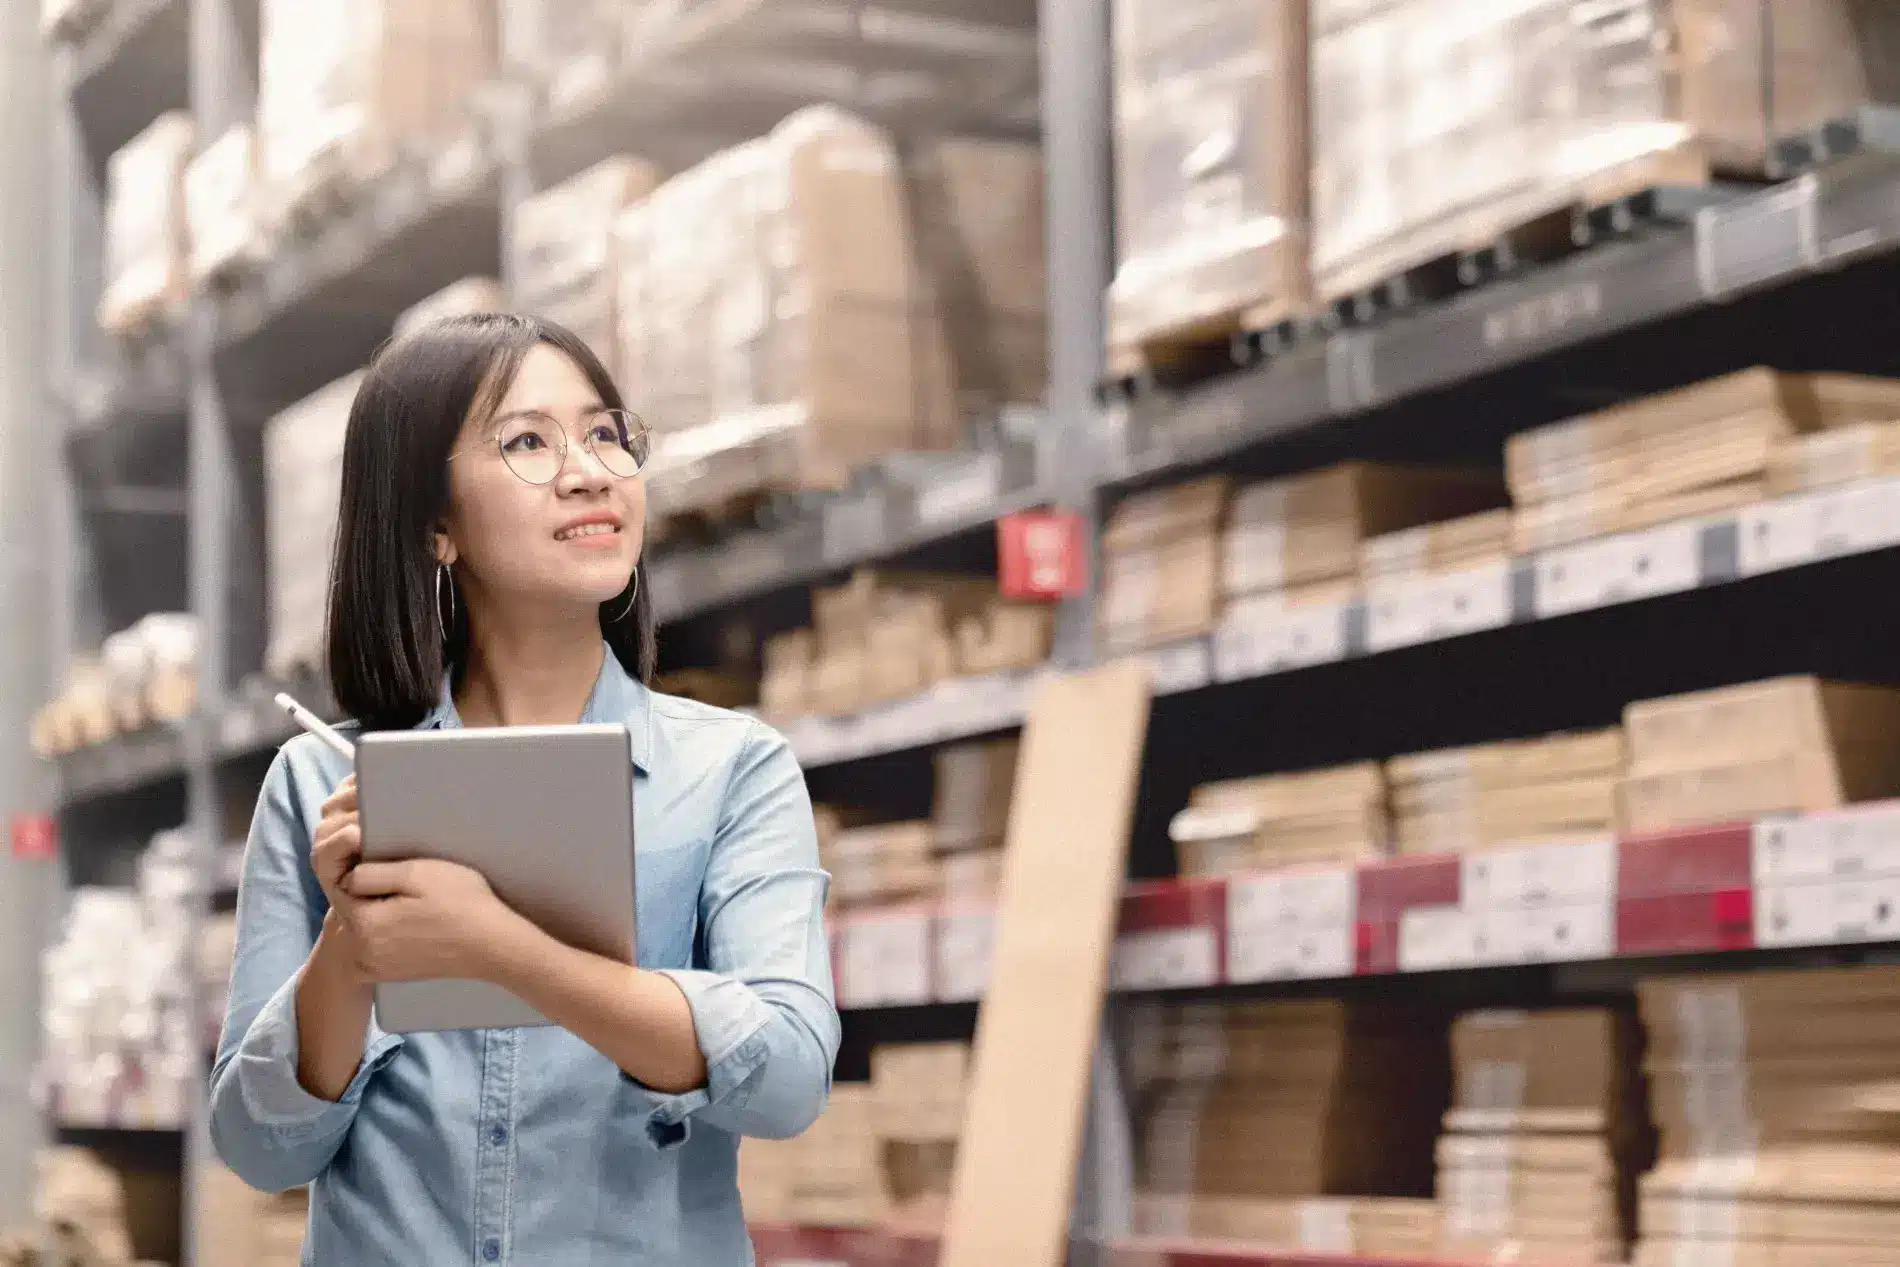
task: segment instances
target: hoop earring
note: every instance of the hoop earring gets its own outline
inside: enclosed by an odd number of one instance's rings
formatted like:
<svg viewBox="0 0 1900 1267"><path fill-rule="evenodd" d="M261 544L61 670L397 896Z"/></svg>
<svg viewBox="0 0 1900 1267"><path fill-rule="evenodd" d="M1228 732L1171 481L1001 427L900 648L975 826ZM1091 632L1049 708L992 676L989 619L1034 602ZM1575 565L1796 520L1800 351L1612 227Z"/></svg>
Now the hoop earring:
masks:
<svg viewBox="0 0 1900 1267"><path fill-rule="evenodd" d="M455 615L455 597L454 584L448 566L444 563L438 562L436 574L435 599L435 613L442 642L445 648L448 641L448 627L454 623ZM443 615L443 591L445 582L447 583L448 613L446 620Z"/></svg>
<svg viewBox="0 0 1900 1267"><path fill-rule="evenodd" d="M631 587L631 592L625 606L618 615L610 618L609 623L616 624L626 619L631 613L637 599L639 587L639 574L636 568L632 576Z"/></svg>

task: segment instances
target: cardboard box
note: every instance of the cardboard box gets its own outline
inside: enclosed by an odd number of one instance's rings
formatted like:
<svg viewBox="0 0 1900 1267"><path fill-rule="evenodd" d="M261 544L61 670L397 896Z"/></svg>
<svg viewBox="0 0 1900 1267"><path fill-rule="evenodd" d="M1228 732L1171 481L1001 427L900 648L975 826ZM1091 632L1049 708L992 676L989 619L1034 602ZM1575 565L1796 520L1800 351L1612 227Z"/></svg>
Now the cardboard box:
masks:
<svg viewBox="0 0 1900 1267"><path fill-rule="evenodd" d="M1007 830L1018 761L1019 741L1013 737L972 743L947 745L933 755L934 771L932 817L935 848L945 852L999 848Z"/></svg>
<svg viewBox="0 0 1900 1267"><path fill-rule="evenodd" d="M821 843L821 863L832 876L831 899L839 906L860 906L913 898L935 898L941 889L941 867L933 856L931 825L925 821L842 828Z"/></svg>
<svg viewBox="0 0 1900 1267"><path fill-rule="evenodd" d="M760 704L762 713L770 720L781 724L805 715L812 709L811 685L816 649L814 634L808 630L796 630L766 638L762 654L763 667L760 684Z"/></svg>
<svg viewBox="0 0 1900 1267"><path fill-rule="evenodd" d="M185 195L190 257L190 282L200 287L213 278L250 267L263 258L264 242L257 212L258 170L255 134L249 126L237 125L210 142L191 159L185 171Z"/></svg>
<svg viewBox="0 0 1900 1267"><path fill-rule="evenodd" d="M363 379L361 370L323 388L271 418L264 431L267 587L270 598L265 670L282 681L322 664L326 637L330 563L334 551L341 494L343 449L350 409Z"/></svg>
<svg viewBox="0 0 1900 1267"><path fill-rule="evenodd" d="M1386 766L1397 849L1402 853L1452 852L1552 838L1608 836L1616 824L1618 782L1625 766L1621 731L1608 730L1550 736L1393 758Z"/></svg>
<svg viewBox="0 0 1900 1267"><path fill-rule="evenodd" d="M426 150L468 130L473 93L494 77L497 64L496 6L481 0L342 0L314 6L299 0L263 0L260 17L261 43L257 127L266 226L274 231L295 211L351 191L387 170L404 150Z"/></svg>
<svg viewBox="0 0 1900 1267"><path fill-rule="evenodd" d="M1306 310L1309 294L1306 263L1307 183L1306 5L1291 0L1203 0L1184 6L1157 0L1127 0L1114 6L1115 161L1118 263L1108 296L1108 339L1111 349L1132 349L1165 337L1219 338Z"/></svg>
<svg viewBox="0 0 1900 1267"><path fill-rule="evenodd" d="M762 492L842 488L856 468L895 452L955 447L961 436L944 325L920 257L917 233L894 143L882 130L827 106L799 111L763 138L737 146L668 181L616 223L622 383L659 433L648 484L654 512L662 516L716 508Z"/></svg>
<svg viewBox="0 0 1900 1267"><path fill-rule="evenodd" d="M617 298L620 277L613 256L615 223L627 207L648 197L662 182L661 170L643 159L622 155L602 161L567 181L522 201L513 222L507 247L514 306L527 314L548 318L578 334L608 367L617 361Z"/></svg>
<svg viewBox="0 0 1900 1267"><path fill-rule="evenodd" d="M1214 876L1308 864L1353 864L1385 855L1389 835L1384 778L1376 762L1210 783L1194 787L1187 806L1169 825L1181 875Z"/></svg>
<svg viewBox="0 0 1900 1267"><path fill-rule="evenodd" d="M1623 829L1640 833L1710 822L1747 820L1779 812L1815 811L1900 792L1900 749L1893 741L1900 732L1900 690L1794 676L1630 705L1624 716L1632 766L1619 791Z"/></svg>
<svg viewBox="0 0 1900 1267"><path fill-rule="evenodd" d="M1767 496L1783 496L1900 474L1900 421L1866 422L1799 437L1784 442L1770 458L1765 487Z"/></svg>
<svg viewBox="0 0 1900 1267"><path fill-rule="evenodd" d="M115 335L131 336L151 328L184 302L189 290L189 222L184 177L196 140L195 125L188 114L174 110L158 118L107 160L105 287L96 312L100 328Z"/></svg>
<svg viewBox="0 0 1900 1267"><path fill-rule="evenodd" d="M1767 164L1770 143L1895 95L1894 13L1843 0L1676 0L1673 4L1617 3L1579 10L1570 0L1535 0L1501 7L1490 0L1405 0L1368 6L1359 0L1315 0L1312 10L1313 274L1320 299L1329 302L1550 216L1561 233L1570 210L1660 185L1703 183L1713 170L1758 175Z"/></svg>
<svg viewBox="0 0 1900 1267"><path fill-rule="evenodd" d="M1254 484L1235 493L1228 516L1221 563L1222 592L1229 598L1357 574L1361 544L1371 538L1442 519L1458 517L1501 505L1505 496L1496 478L1488 473L1434 470L1352 462L1310 473Z"/></svg>
<svg viewBox="0 0 1900 1267"><path fill-rule="evenodd" d="M958 620L955 630L956 658L963 674L989 674L1036 667L1047 661L1053 639L1055 611L1048 605L1035 603L1013 603L999 598L978 614Z"/></svg>
<svg viewBox="0 0 1900 1267"><path fill-rule="evenodd" d="M1366 580L1425 574L1441 575L1507 559L1511 551L1511 512L1507 509L1496 509L1368 537L1359 546L1359 574Z"/></svg>
<svg viewBox="0 0 1900 1267"><path fill-rule="evenodd" d="M1132 495L1114 509L1103 536L1104 558L1102 636L1105 650L1112 655L1210 631L1219 615L1220 524L1231 485L1222 475Z"/></svg>
<svg viewBox="0 0 1900 1267"><path fill-rule="evenodd" d="M1009 403L1042 401L1047 384L1046 273L1044 171L1039 145L990 139L945 138L926 142L911 156L910 171L920 247L941 310L955 372L958 409L967 415Z"/></svg>

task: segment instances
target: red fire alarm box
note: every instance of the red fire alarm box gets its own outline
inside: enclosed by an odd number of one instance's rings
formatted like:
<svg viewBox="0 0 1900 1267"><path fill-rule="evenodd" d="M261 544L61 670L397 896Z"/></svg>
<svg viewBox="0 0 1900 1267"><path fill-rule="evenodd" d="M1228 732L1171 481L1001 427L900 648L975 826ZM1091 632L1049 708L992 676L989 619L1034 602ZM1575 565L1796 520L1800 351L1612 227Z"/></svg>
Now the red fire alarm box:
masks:
<svg viewBox="0 0 1900 1267"><path fill-rule="evenodd" d="M1052 602L1079 595L1088 588L1088 552L1084 520L1079 513L1063 510L1036 510L1012 513L998 520L999 583L1002 594L1009 599Z"/></svg>

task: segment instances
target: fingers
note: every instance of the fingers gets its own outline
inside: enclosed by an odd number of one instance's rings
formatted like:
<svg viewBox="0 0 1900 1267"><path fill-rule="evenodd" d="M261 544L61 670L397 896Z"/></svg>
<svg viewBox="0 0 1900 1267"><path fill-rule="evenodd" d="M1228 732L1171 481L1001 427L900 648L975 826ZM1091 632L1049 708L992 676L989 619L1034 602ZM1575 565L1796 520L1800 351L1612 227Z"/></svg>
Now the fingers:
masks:
<svg viewBox="0 0 1900 1267"><path fill-rule="evenodd" d="M358 807L357 802L356 776L351 773L324 802L321 809L322 816L326 818L356 813Z"/></svg>
<svg viewBox="0 0 1900 1267"><path fill-rule="evenodd" d="M343 890L353 898L364 899L416 893L416 869L414 863L407 861L377 863L358 863L342 881Z"/></svg>

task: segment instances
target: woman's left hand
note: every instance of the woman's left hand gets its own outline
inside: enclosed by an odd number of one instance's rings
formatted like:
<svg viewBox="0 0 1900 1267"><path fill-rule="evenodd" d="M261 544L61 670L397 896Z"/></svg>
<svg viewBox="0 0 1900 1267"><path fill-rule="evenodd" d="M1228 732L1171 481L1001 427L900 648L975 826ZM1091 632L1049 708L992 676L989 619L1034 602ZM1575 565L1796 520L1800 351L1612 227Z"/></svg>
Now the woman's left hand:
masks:
<svg viewBox="0 0 1900 1267"><path fill-rule="evenodd" d="M520 918L503 904L480 873L458 864L438 860L418 859L398 862L359 863L343 881L350 900L339 913L348 927L360 971L368 982L384 982L431 979L492 979L499 966L495 960L510 926Z"/></svg>

